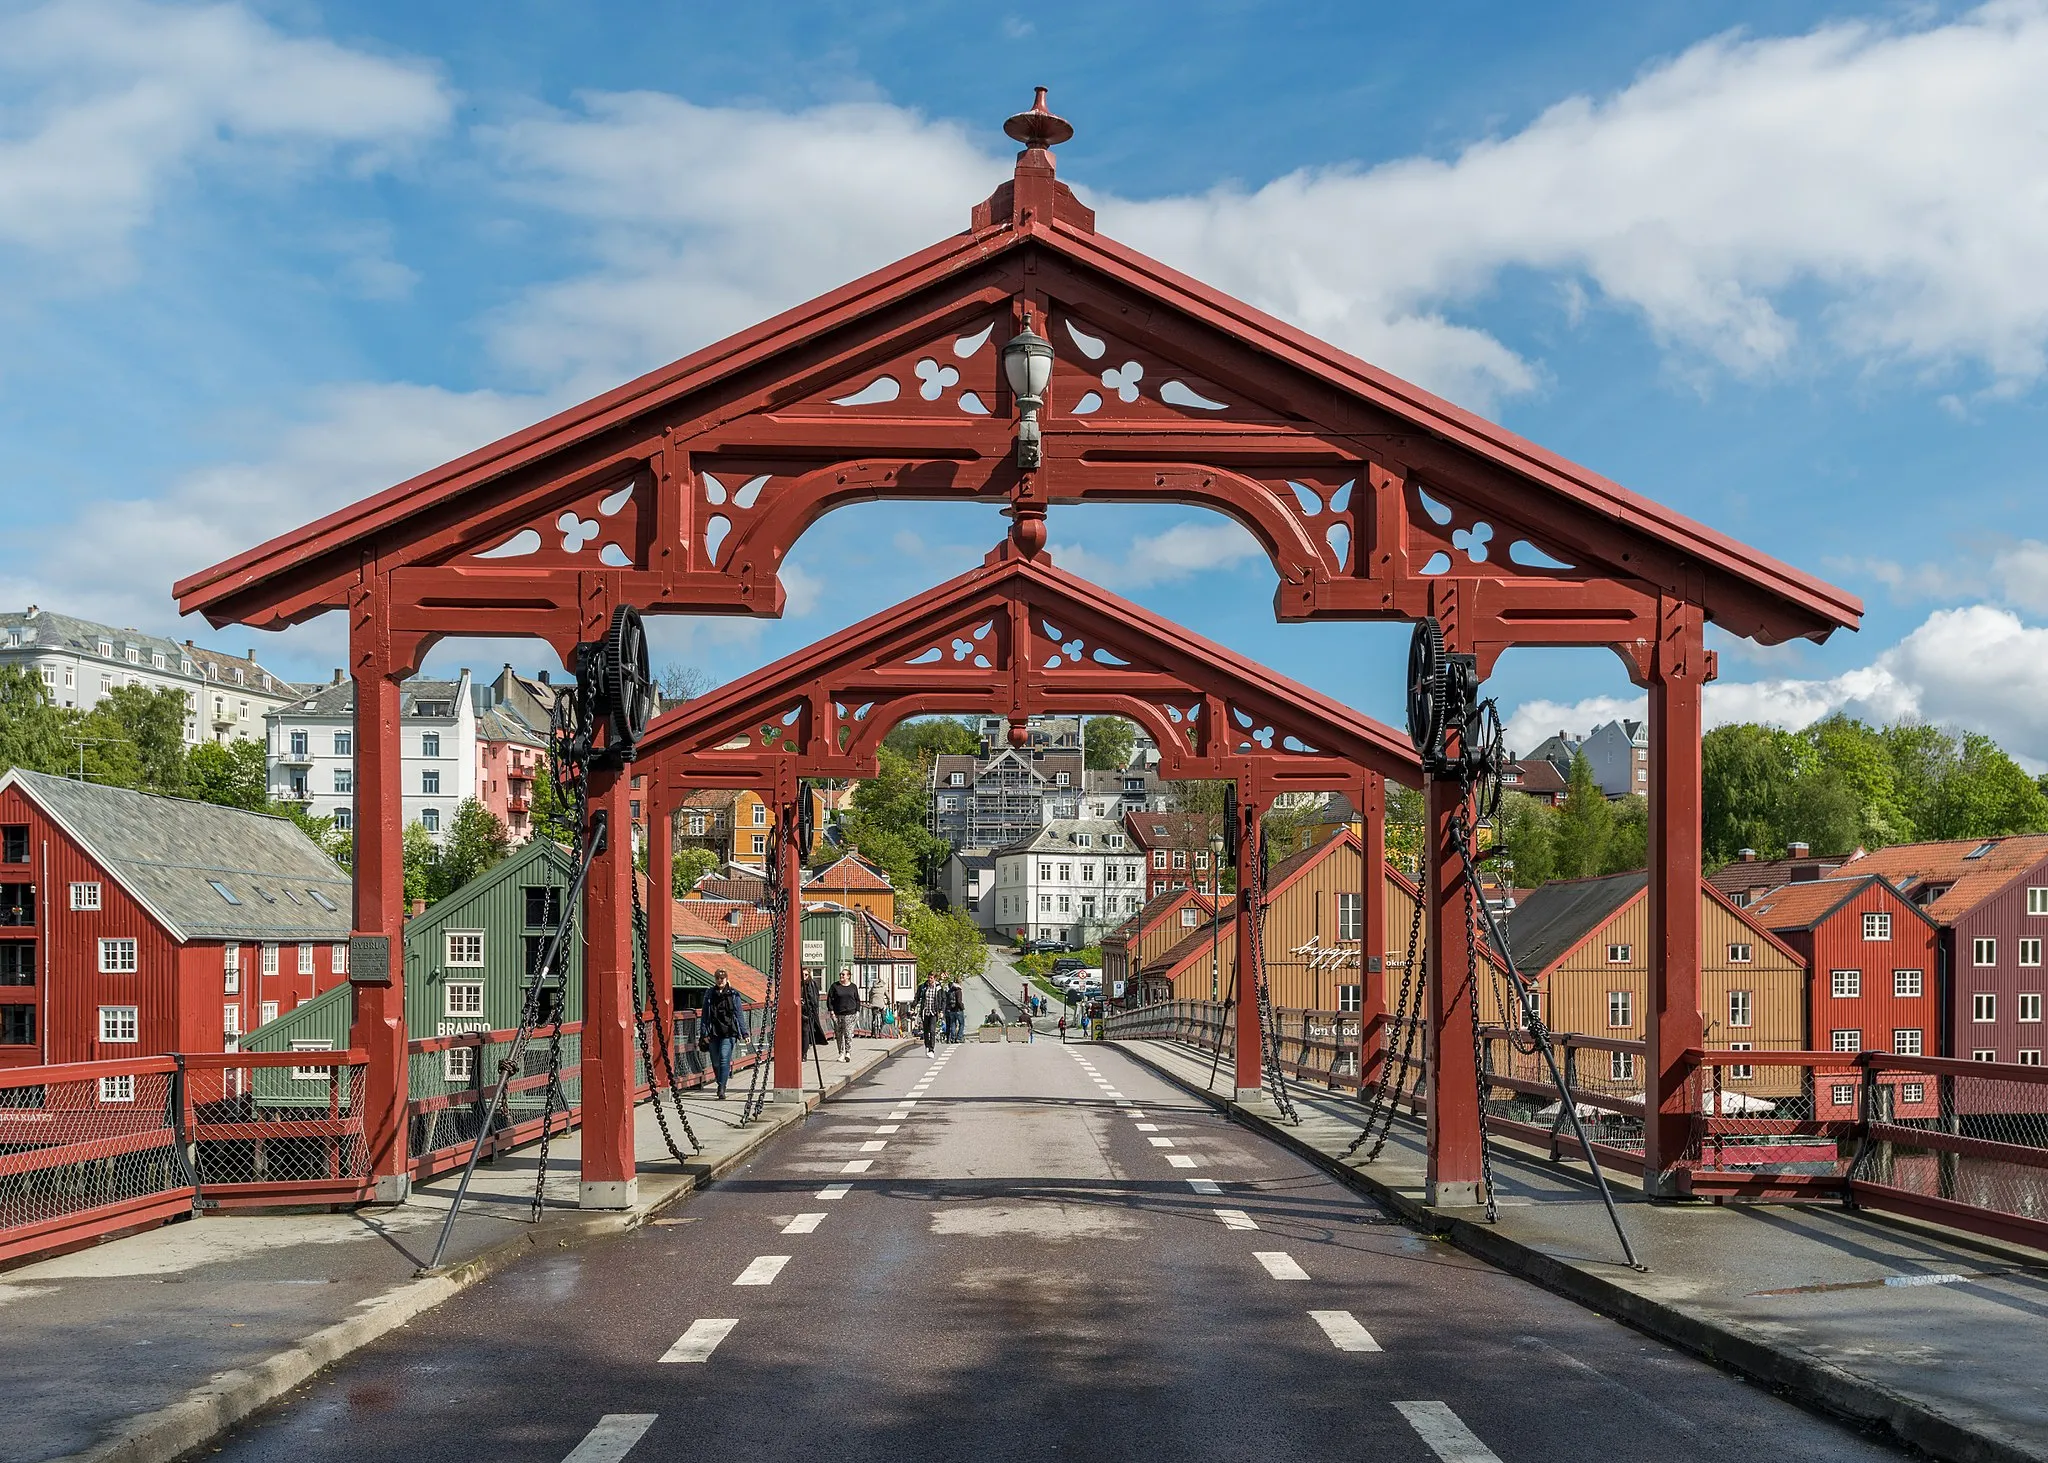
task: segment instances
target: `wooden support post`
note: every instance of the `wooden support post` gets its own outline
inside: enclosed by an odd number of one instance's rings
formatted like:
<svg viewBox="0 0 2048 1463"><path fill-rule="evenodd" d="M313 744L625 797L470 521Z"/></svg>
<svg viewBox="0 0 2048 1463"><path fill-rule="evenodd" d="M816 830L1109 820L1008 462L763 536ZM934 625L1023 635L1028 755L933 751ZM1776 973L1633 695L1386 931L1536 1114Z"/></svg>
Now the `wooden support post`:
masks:
<svg viewBox="0 0 2048 1463"><path fill-rule="evenodd" d="M781 994L774 1037L773 1080L776 1101L802 1102L803 1096L802 1025L802 860L800 820L801 783L794 794L781 800L773 848L779 864L780 883L786 897L786 911L778 935L782 948Z"/></svg>
<svg viewBox="0 0 2048 1463"><path fill-rule="evenodd" d="M649 775L643 787L646 834L648 841L646 906L649 972L656 1021L672 1047L675 1040L673 937L674 920L673 869L674 831L666 779ZM661 1047L650 1032L650 1053L658 1064Z"/></svg>
<svg viewBox="0 0 2048 1463"><path fill-rule="evenodd" d="M1475 992L1467 976L1470 941L1465 898L1466 872L1452 842L1452 821L1461 801L1457 780L1431 777L1426 782L1427 819L1424 851L1424 894L1428 960L1427 1005L1427 1136L1426 1203L1443 1206L1475 1206L1485 1201L1473 1030Z"/></svg>
<svg viewBox="0 0 2048 1463"><path fill-rule="evenodd" d="M1362 925L1359 945L1361 994L1359 1079L1362 1084L1376 1080L1387 1046L1387 885L1385 875L1385 844L1386 822L1384 778L1372 773L1363 781L1358 808L1362 850Z"/></svg>
<svg viewBox="0 0 2048 1463"><path fill-rule="evenodd" d="M637 1201L634 1118L636 1040L633 1033L631 881L634 875L629 773L623 768L594 766L589 775L589 802L592 815L602 808L609 817L605 847L593 860L585 901L585 990L582 1047L582 1113L580 1206L587 1209L630 1209Z"/></svg>
<svg viewBox="0 0 2048 1463"><path fill-rule="evenodd" d="M355 776L354 893L350 969L353 999L350 1045L367 1053L363 1115L369 1187L376 1202L403 1203L410 1189L408 1138L409 1063L403 989L405 902L400 732L401 684L408 668L395 663L388 630L388 584L373 578L357 588L350 606L350 655L355 697Z"/></svg>
<svg viewBox="0 0 2048 1463"><path fill-rule="evenodd" d="M1708 677L1701 609L1667 597L1660 606L1659 635L1650 677L1648 722L1649 828L1648 898L1653 979L1647 1032L1645 1185L1652 1198L1678 1198L1690 1195L1690 1170L1685 1167L1699 1109L1685 1052L1703 1042L1700 988L1702 837L1701 722L1703 684Z"/></svg>
<svg viewBox="0 0 2048 1463"><path fill-rule="evenodd" d="M1263 880L1257 863L1265 857L1260 835L1262 806L1255 801L1245 783L1240 782L1238 855L1236 867L1237 913L1234 925L1236 1097L1241 1103L1259 1097L1263 1082L1263 1054L1258 1001L1256 943L1257 910L1254 905L1254 884Z"/></svg>

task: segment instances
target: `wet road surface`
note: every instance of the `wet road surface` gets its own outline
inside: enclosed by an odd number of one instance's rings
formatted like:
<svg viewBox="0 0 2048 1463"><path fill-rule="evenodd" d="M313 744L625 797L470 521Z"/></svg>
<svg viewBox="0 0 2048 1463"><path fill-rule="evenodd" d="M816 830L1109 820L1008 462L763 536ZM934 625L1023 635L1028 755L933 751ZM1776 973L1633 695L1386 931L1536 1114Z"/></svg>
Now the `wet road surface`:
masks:
<svg viewBox="0 0 2048 1463"><path fill-rule="evenodd" d="M1884 1459L1900 1454L1410 1231L1293 1155L1235 1126L1112 1049L1042 1041L909 1051L766 1150L754 1163L643 1230L504 1271L321 1376L202 1455L236 1462L407 1459L612 1463L684 1458L881 1460L1344 1457L1476 1463L1569 1459Z"/></svg>

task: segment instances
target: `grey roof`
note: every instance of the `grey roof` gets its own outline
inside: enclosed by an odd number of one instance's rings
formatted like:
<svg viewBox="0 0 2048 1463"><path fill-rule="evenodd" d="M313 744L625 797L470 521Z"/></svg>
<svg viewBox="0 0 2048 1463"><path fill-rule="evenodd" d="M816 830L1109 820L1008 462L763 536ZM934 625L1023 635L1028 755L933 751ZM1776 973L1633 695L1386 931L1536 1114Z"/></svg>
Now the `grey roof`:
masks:
<svg viewBox="0 0 2048 1463"><path fill-rule="evenodd" d="M288 717L295 715L309 719L320 717L352 717L354 713L354 682L348 678L319 687L295 701L285 704L269 715ZM418 700L449 702L452 718L454 701L460 690L461 682L412 678L403 683L401 690L401 717L416 717Z"/></svg>
<svg viewBox="0 0 2048 1463"><path fill-rule="evenodd" d="M208 665L220 668L216 683L273 695L291 695L298 687L262 667L252 654L240 657L128 628L119 628L32 606L36 611L0 611L0 651L28 652L59 650L97 657L102 640L114 646L117 663L125 663L125 650L131 646L144 654L164 653L169 673L179 673L181 658L194 662L200 678L205 678ZM12 647L4 642L11 633L19 635L24 643ZM245 680L235 683L232 672L242 668Z"/></svg>
<svg viewBox="0 0 2048 1463"><path fill-rule="evenodd" d="M179 939L338 940L349 934L352 889L350 877L290 819L211 804L95 785L15 768L0 779L0 786L17 785L107 873ZM212 880L224 884L240 903L231 903L212 887Z"/></svg>
<svg viewBox="0 0 2048 1463"><path fill-rule="evenodd" d="M1031 835L1014 841L997 849L995 853L1038 852L1052 852L1096 854L1134 853L1133 848L1117 849L1109 847L1104 840L1110 835L1120 835L1125 831L1120 821L1113 819L1051 819ZM1077 833L1088 833L1094 840L1088 848L1080 848L1072 840Z"/></svg>
<svg viewBox="0 0 2048 1463"><path fill-rule="evenodd" d="M1507 917L1506 928L1516 966L1525 976L1541 973L1647 886L1647 873L1637 871L1595 878L1548 883L1538 888Z"/></svg>
<svg viewBox="0 0 2048 1463"><path fill-rule="evenodd" d="M986 847L969 846L954 850L952 856L968 869L988 869L994 866L994 850Z"/></svg>
<svg viewBox="0 0 2048 1463"><path fill-rule="evenodd" d="M492 742L513 742L538 748L546 747L546 737L514 709L510 703L484 705L477 709L475 718L477 735L480 740ZM473 687L473 693L486 698L490 697L490 687Z"/></svg>

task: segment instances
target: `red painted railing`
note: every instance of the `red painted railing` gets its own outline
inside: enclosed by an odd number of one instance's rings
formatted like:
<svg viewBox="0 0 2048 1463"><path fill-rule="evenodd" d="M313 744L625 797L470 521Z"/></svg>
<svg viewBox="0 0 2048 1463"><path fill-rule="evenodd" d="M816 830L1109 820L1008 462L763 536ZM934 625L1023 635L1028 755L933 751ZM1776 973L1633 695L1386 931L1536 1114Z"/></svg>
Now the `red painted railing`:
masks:
<svg viewBox="0 0 2048 1463"><path fill-rule="evenodd" d="M1726 1049L1687 1052L1694 1139L1683 1162L1693 1195L1715 1199L1804 1201L1831 1200L1900 1213L2039 1248L2048 1248L2048 1068L1881 1054ZM1557 1033L1554 1048L1602 1165L1641 1173L1645 1042ZM1552 1158L1583 1157L1543 1058L1507 1029L1481 1031L1488 1132L1544 1148ZM1293 1079L1352 1094L1380 1081L1379 1051L1398 1054L1405 1029L1388 1022L1369 1061L1358 1014L1283 1010L1274 1011L1282 1069ZM1109 1037L1175 1040L1229 1058L1235 1034L1221 1003L1175 1001L1114 1013L1105 1024ZM1419 1040L1396 1099L1399 1110L1420 1116L1426 1109Z"/></svg>

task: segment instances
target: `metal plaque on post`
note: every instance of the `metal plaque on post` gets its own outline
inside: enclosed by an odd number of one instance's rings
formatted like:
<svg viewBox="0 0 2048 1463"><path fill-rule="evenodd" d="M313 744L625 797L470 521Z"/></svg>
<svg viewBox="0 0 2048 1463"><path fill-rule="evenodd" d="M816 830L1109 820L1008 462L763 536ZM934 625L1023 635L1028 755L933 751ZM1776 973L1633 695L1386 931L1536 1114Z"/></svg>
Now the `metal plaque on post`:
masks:
<svg viewBox="0 0 2048 1463"><path fill-rule="evenodd" d="M392 981L391 962L391 942L388 936L352 934L349 940L349 975L352 983L367 984L388 984Z"/></svg>

